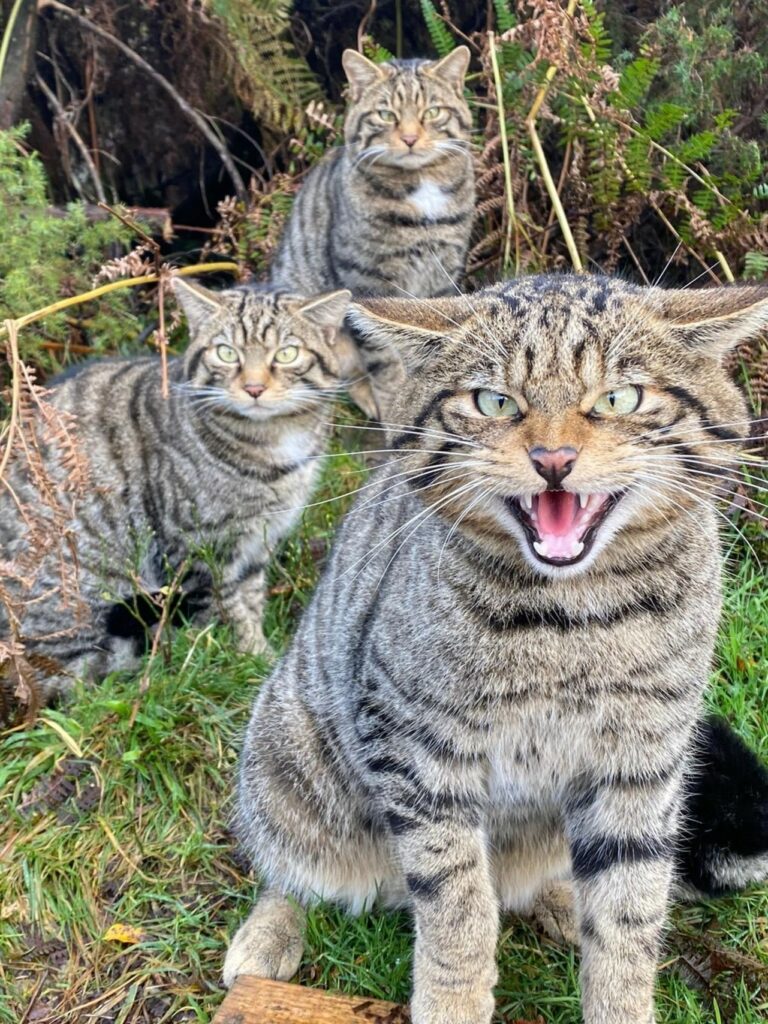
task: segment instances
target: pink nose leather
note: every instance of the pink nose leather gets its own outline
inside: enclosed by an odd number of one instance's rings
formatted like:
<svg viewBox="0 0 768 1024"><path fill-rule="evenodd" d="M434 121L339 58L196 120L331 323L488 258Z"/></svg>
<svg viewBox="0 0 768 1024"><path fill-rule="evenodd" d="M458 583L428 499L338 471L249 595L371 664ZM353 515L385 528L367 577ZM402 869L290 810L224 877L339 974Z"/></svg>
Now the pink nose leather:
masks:
<svg viewBox="0 0 768 1024"><path fill-rule="evenodd" d="M257 399L266 389L265 385L261 384L245 384L244 389L249 395L255 399Z"/></svg>
<svg viewBox="0 0 768 1024"><path fill-rule="evenodd" d="M551 489L558 489L563 479L572 471L578 455L577 450L572 447L564 446L554 450L547 449L541 446L530 449L528 454L536 470L547 482Z"/></svg>
<svg viewBox="0 0 768 1024"><path fill-rule="evenodd" d="M413 147L418 140L418 135L401 135L402 141L409 147Z"/></svg>

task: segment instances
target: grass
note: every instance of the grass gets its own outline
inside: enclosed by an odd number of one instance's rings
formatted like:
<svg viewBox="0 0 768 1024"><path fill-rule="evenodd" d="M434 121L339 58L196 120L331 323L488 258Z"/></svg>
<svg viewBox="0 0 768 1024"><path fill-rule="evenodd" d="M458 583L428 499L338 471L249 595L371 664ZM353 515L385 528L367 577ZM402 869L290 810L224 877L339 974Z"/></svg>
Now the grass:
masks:
<svg viewBox="0 0 768 1024"><path fill-rule="evenodd" d="M8 732L0 740L0 859L0 1023L209 1021L222 998L220 972L227 940L250 907L254 889L227 831L239 743L254 693L269 667L264 660L235 654L228 629L213 625L200 632L180 629L151 667L149 691L137 699L137 676L113 676L96 689L79 689L65 708L43 711L32 728ZM768 886L733 898L676 910L658 996L660 1024L759 1024L768 1017ZM370 913L354 920L327 906L311 912L301 982L364 995L406 1001L410 987L411 926L405 914ZM768 598L758 562L739 545L731 555L728 597L711 700L768 761ZM579 1019L576 953L547 942L525 924L507 919L500 944L499 1021L544 1019L549 1024L575 1024ZM343 500L311 507L273 570L267 630L278 650L283 647L313 586ZM363 480L359 462L343 456L331 459L320 500L343 493ZM115 923L135 930L130 943L108 937ZM753 530L753 541L766 552L766 542Z"/></svg>

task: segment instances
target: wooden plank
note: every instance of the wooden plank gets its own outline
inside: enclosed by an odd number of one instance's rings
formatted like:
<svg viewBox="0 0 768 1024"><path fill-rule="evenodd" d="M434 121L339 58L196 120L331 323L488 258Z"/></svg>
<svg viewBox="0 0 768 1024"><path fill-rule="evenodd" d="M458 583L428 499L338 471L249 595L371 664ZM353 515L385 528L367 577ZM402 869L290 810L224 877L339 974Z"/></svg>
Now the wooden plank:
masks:
<svg viewBox="0 0 768 1024"><path fill-rule="evenodd" d="M309 989L298 985L272 981L241 975L225 998L211 1024L410 1024L410 1015L405 1008L392 1003L328 993L319 989Z"/></svg>

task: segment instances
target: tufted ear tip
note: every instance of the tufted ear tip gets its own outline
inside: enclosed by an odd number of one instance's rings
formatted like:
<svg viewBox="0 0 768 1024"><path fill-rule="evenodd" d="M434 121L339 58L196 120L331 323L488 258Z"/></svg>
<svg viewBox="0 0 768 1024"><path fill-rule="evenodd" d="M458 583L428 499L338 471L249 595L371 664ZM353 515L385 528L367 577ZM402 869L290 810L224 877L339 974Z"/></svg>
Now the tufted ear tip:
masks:
<svg viewBox="0 0 768 1024"><path fill-rule="evenodd" d="M462 92L471 57L469 47L462 45L456 48L443 58L435 62L429 67L428 72L432 76L440 78L447 82L458 92Z"/></svg>
<svg viewBox="0 0 768 1024"><path fill-rule="evenodd" d="M203 321L222 308L223 303L217 293L211 291L193 279L176 276L171 278L170 285L172 292L179 303L190 325L193 330Z"/></svg>
<svg viewBox="0 0 768 1024"><path fill-rule="evenodd" d="M375 63L354 49L346 49L342 55L342 66L351 90L352 98L356 99L368 87L387 78L388 73L385 67Z"/></svg>
<svg viewBox="0 0 768 1024"><path fill-rule="evenodd" d="M319 326L325 327L340 328L344 322L344 318L352 296L349 290L343 289L333 292L314 296L302 303L298 309L299 314L305 319Z"/></svg>
<svg viewBox="0 0 768 1024"><path fill-rule="evenodd" d="M730 285L711 288L668 290L658 288L648 289L647 295L656 316L660 317L675 339L689 349L719 359L741 343L756 337L763 331L768 330L768 285Z"/></svg>

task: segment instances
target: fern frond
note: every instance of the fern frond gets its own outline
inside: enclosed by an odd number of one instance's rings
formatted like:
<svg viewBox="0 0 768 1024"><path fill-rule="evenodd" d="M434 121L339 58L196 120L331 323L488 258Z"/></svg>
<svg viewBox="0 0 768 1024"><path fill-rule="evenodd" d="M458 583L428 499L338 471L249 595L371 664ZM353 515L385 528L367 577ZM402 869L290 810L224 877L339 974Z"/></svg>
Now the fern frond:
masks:
<svg viewBox="0 0 768 1024"><path fill-rule="evenodd" d="M311 101L323 99L322 90L307 63L296 54L290 39L289 21L293 0L262 0L257 4L249 0L210 0L210 9L225 27L228 45L240 71L238 85L243 98L250 104L253 112L268 128L281 131L297 128L302 121L305 108Z"/></svg>
<svg viewBox="0 0 768 1024"><path fill-rule="evenodd" d="M752 250L745 253L744 262L743 278L748 279L758 280L768 276L768 254Z"/></svg>
<svg viewBox="0 0 768 1024"><path fill-rule="evenodd" d="M495 11L497 32L501 34L510 30L515 27L517 23L517 19L513 12L510 10L511 0L493 0L493 4Z"/></svg>
<svg viewBox="0 0 768 1024"><path fill-rule="evenodd" d="M432 42L440 57L446 56L453 51L456 45L454 40L440 16L431 0L420 0L422 14Z"/></svg>

